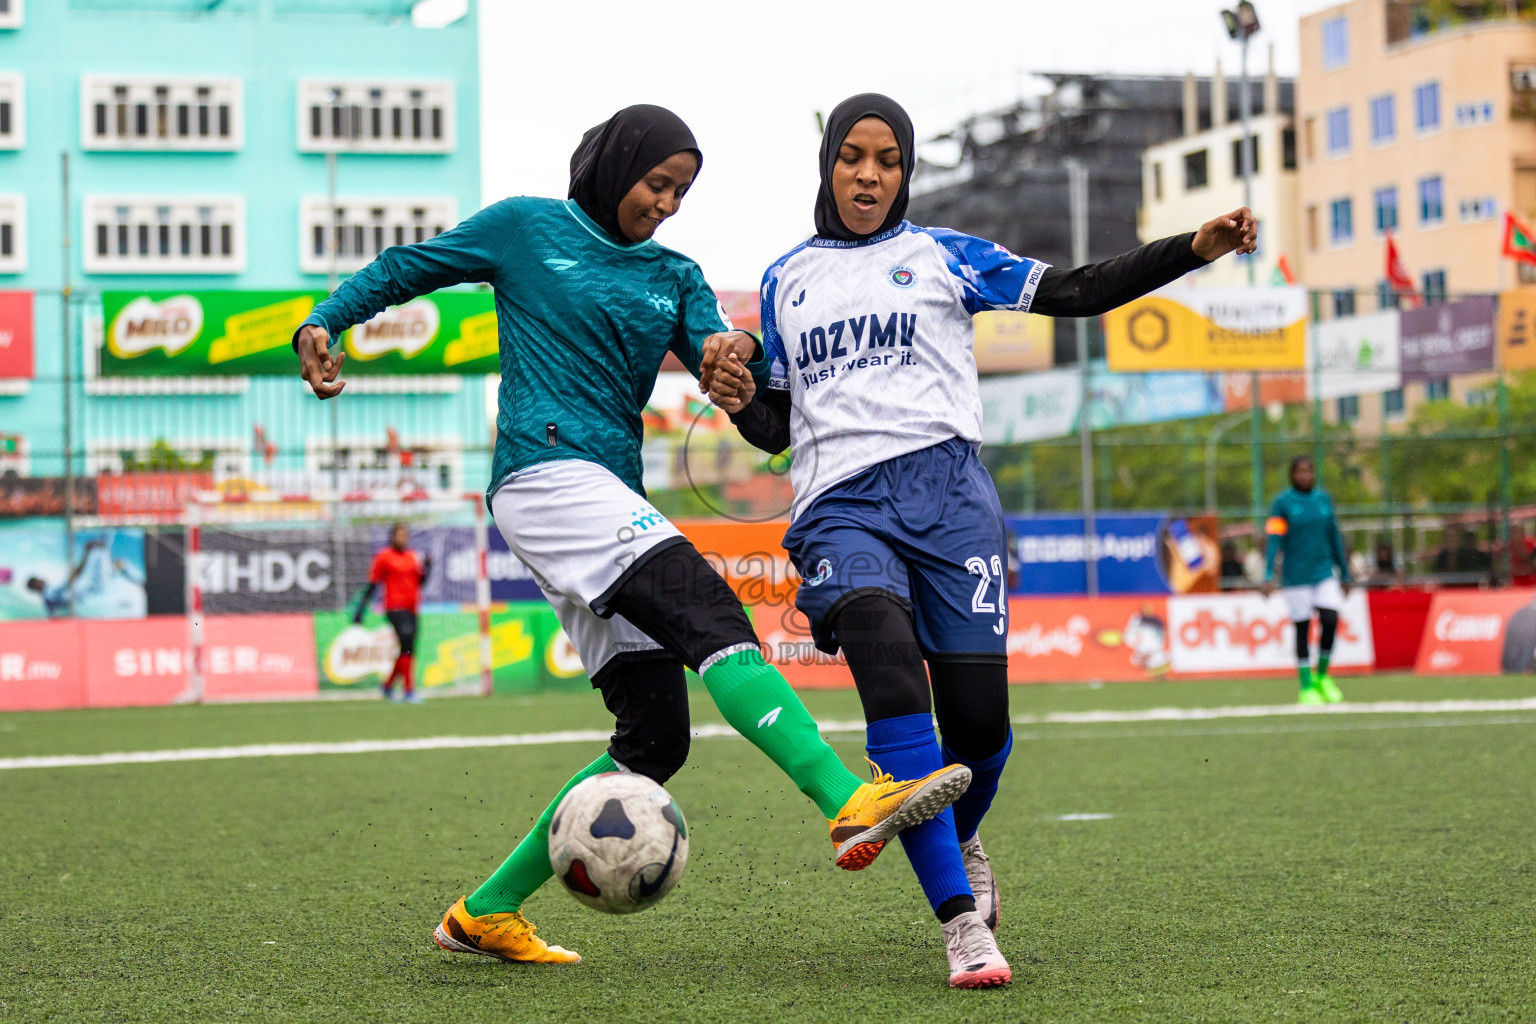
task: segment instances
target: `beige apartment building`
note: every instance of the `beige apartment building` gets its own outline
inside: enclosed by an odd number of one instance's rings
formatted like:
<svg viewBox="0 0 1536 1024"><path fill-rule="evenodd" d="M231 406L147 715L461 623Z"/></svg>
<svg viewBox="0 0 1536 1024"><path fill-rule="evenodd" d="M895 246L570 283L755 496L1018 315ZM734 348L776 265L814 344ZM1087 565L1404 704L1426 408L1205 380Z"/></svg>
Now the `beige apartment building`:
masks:
<svg viewBox="0 0 1536 1024"><path fill-rule="evenodd" d="M1390 231L1415 288L1433 298L1495 292L1521 283L1514 264L1500 258L1502 218L1506 209L1528 219L1536 215L1536 22L1529 20L1530 0L1472 3L1354 0L1302 18L1296 104L1300 154L1299 255L1294 262L1303 284L1322 292L1321 317L1374 312L1394 301L1386 284L1386 236ZM1329 418L1358 419L1365 432L1403 418L1427 395L1481 395L1481 382L1461 378L1409 386L1405 391L1330 402Z"/></svg>
<svg viewBox="0 0 1536 1024"><path fill-rule="evenodd" d="M1142 178L1143 194L1137 233L1143 242L1188 231L1219 214L1244 205L1239 143L1242 136L1239 83L1226 80L1219 63L1204 105L1201 101L1200 84L1192 75L1185 78L1182 136L1148 148L1143 155ZM1250 82L1251 205L1260 224L1260 249L1251 259L1253 281L1261 286L1270 284L1283 254L1296 266L1298 181L1291 97L1292 83L1275 77L1272 53L1268 73ZM1242 288L1250 283L1249 258L1220 260L1192 276L1189 285Z"/></svg>

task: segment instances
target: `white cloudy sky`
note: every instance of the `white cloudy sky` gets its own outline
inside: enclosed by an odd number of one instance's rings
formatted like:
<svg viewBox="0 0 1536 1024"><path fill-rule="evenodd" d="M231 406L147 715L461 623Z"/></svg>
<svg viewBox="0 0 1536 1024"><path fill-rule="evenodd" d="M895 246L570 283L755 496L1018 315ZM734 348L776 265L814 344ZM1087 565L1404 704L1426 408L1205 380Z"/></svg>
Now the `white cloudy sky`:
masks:
<svg viewBox="0 0 1536 1024"><path fill-rule="evenodd" d="M1220 23L1221 0L970 0L888 0L884 3L852 4L830 0L772 0L754 5L725 0L673 0L657 5L609 0L480 0L483 186L487 202L512 194L565 195L570 153L585 129L630 103L650 102L672 107L691 125L705 154L703 173L679 215L662 228L658 240L697 259L716 288L755 289L764 266L811 233L811 208L817 184L815 113L858 91L881 91L896 97L912 113L919 140L940 133L968 113L1004 106L1018 98L1033 72L1054 70L1133 73L1210 73L1218 59L1235 75L1239 55ZM1331 5L1324 0L1255 0L1264 27L1252 52L1255 70L1263 70L1271 43L1282 75L1297 69L1298 17Z"/></svg>

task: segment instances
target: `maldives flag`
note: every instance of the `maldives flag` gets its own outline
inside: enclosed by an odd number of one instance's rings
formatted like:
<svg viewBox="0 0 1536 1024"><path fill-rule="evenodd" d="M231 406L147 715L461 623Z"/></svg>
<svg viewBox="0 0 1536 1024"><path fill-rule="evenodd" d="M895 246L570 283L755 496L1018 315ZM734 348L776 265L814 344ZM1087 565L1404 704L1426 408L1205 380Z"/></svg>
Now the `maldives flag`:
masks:
<svg viewBox="0 0 1536 1024"><path fill-rule="evenodd" d="M1386 236L1386 278L1394 290L1404 295L1416 309L1423 302L1417 293L1412 280L1405 267L1392 236L1389 232Z"/></svg>
<svg viewBox="0 0 1536 1024"><path fill-rule="evenodd" d="M1536 265L1536 233L1526 224L1510 212L1506 211L1504 218L1504 230L1501 253L1503 257L1531 264Z"/></svg>

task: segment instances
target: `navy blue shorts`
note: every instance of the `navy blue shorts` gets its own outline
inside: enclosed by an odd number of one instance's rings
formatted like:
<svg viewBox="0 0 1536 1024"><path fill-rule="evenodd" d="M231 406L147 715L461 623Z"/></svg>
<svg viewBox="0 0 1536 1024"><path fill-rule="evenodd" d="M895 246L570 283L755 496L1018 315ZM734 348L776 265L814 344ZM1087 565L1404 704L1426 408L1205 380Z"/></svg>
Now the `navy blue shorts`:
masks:
<svg viewBox="0 0 1536 1024"><path fill-rule="evenodd" d="M954 437L942 443L886 461L832 487L799 516L784 537L784 546L802 577L795 603L810 621L813 639L820 650L835 654L839 647L830 627L842 607L854 598L884 592L905 603L913 613L917 638L926 656L943 660L1007 661L1006 529L994 484L971 445Z"/></svg>

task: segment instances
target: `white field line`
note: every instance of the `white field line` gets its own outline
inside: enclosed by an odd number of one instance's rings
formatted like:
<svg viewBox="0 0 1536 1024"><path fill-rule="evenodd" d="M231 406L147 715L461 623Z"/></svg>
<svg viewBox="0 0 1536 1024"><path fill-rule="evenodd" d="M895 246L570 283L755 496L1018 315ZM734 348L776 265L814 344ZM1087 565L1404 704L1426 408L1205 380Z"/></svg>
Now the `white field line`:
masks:
<svg viewBox="0 0 1536 1024"><path fill-rule="evenodd" d="M1017 715L1011 720L1018 725L1124 723L1170 721L1194 721L1292 716L1371 714L1431 714L1536 710L1536 698L1497 700L1451 700L1420 702L1396 701L1368 702L1347 702L1330 705L1309 705L1291 704L1197 708L1170 707L1123 711L1054 712L1042 715Z"/></svg>
<svg viewBox="0 0 1536 1024"><path fill-rule="evenodd" d="M444 736L389 740L257 744L236 746L117 752L87 755L53 755L0 758L0 771L34 768L61 768L314 755L376 753L604 742L611 737L608 730L571 730L554 732L479 736ZM1126 711L1063 712L1014 716L1013 722L1022 725L1061 724L1091 724L1246 719L1289 716L1326 716L1372 714L1416 714L1536 711L1536 698L1505 700L1450 700L1434 702L1403 702L1345 703L1321 706L1273 705L1208 708L1160 708ZM725 724L707 724L692 729L693 738L705 739L738 737L736 731ZM862 721L826 721L818 724L821 731L828 734L863 733Z"/></svg>

